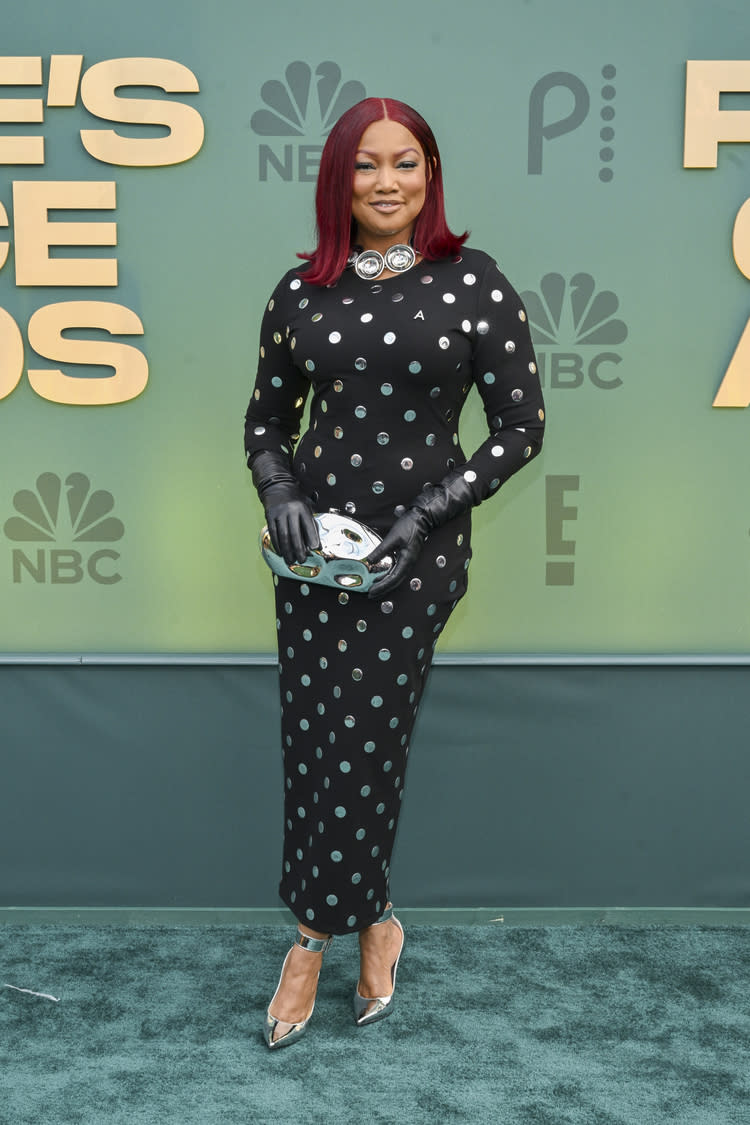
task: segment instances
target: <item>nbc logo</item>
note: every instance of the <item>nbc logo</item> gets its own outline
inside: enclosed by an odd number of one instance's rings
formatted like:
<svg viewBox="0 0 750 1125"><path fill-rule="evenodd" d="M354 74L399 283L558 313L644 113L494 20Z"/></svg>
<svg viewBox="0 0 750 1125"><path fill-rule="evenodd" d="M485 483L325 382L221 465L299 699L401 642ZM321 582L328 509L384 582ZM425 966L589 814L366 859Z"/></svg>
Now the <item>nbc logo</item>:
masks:
<svg viewBox="0 0 750 1125"><path fill-rule="evenodd" d="M82 473L72 473L65 478L65 495L61 478L54 473L42 473L36 481L36 491L24 489L15 493L13 505L17 514L6 521L3 532L10 541L27 544L24 549L14 548L12 552L13 583L20 583L27 577L38 583L73 584L82 581L86 574L98 584L109 585L119 582L122 577L112 568L121 556L111 549L101 548L85 555L70 545L74 543L108 543L120 540L125 535L122 521L110 514L114 507L114 498L110 492L102 490L91 491L90 479ZM63 543L65 547L29 547L31 543Z"/></svg>
<svg viewBox="0 0 750 1125"><path fill-rule="evenodd" d="M286 142L273 147L267 143L259 144L259 180L268 181L270 169L283 181L313 182L316 178L323 141L340 115L366 96L365 86L357 80L341 81L341 68L333 61L322 61L313 72L309 64L299 60L288 64L285 73L285 81L275 79L264 82L260 94L265 106L252 114L251 128L259 136L279 138L314 138L315 143Z"/></svg>
<svg viewBox="0 0 750 1125"><path fill-rule="evenodd" d="M624 342L629 332L625 322L615 316L619 308L619 298L610 290L597 290L593 276L587 273L576 273L568 283L560 273L548 273L542 279L538 291L525 291L520 295L526 307L536 349L542 384L555 388L576 388L582 386L587 378L596 387L605 391L622 386L622 378L603 369L620 365L622 357L610 349ZM562 345L571 350L562 350Z"/></svg>

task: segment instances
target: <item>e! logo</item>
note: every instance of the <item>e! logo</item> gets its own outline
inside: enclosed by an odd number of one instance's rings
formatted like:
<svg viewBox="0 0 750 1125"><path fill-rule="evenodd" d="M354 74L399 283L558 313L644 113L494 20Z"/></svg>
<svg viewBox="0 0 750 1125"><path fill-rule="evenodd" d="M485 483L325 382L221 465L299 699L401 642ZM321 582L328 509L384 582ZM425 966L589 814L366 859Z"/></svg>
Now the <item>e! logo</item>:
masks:
<svg viewBox="0 0 750 1125"><path fill-rule="evenodd" d="M578 491L580 487L580 475L547 475L546 480L546 546L548 555L571 556L575 554L576 540L565 536L563 524L578 519L578 507L564 503L566 492ZM547 560L545 584L549 586L573 586L575 578L574 561Z"/></svg>

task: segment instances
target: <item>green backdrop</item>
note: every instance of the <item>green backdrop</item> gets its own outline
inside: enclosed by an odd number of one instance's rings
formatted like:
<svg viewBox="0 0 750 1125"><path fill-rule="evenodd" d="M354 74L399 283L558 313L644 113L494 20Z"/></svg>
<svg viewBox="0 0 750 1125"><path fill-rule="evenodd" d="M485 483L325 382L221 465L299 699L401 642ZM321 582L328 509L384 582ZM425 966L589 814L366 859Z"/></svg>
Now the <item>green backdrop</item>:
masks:
<svg viewBox="0 0 750 1125"><path fill-rule="evenodd" d="M45 136L44 165L0 165L0 199L9 217L10 255L0 274L0 306L15 320L25 340L25 370L56 366L35 354L26 339L29 319L42 305L81 300L118 302L141 318L144 335L121 338L146 354L150 378L141 396L120 405L74 406L49 402L34 391L27 375L0 402L0 649L8 653L267 653L274 645L272 602L255 543L261 517L241 455L242 418L251 387L261 309L278 277L311 242L315 156L334 113L364 95L388 94L417 105L435 128L444 159L449 222L495 256L527 301L545 380L549 429L544 455L477 512L471 596L455 611L442 650L489 653L743 653L750 639L748 410L711 408L714 396L750 313L750 285L732 260L733 219L750 191L747 143L722 144L715 171L682 168L686 59L737 59L750 29L750 11L726 0L632 0L627 4L508 0L503 5L417 0L406 6L387 0L356 15L341 3L252 5L226 0L207 6L132 1L128 6L30 1L5 20L2 54L42 59L41 87L0 87L0 98L41 98L44 122L0 125L0 136ZM122 136L164 137L164 126L111 125L83 107L47 105L51 55L82 54L84 69L116 57L168 58L191 70L201 89L193 94L130 89L122 94L193 105L205 123L205 142L192 159L166 167L117 167L92 158L81 143L79 130L115 128ZM54 249L51 256L118 257L118 288L16 285L12 182L115 180L116 211L54 213L57 221L117 222L117 247ZM57 477L63 498L43 537L30 538L35 493L54 498ZM483 437L479 399L467 407L461 442L469 450ZM722 95L724 108L749 108L750 94ZM88 378L103 371L64 363L67 375ZM73 489L75 529L65 496Z"/></svg>

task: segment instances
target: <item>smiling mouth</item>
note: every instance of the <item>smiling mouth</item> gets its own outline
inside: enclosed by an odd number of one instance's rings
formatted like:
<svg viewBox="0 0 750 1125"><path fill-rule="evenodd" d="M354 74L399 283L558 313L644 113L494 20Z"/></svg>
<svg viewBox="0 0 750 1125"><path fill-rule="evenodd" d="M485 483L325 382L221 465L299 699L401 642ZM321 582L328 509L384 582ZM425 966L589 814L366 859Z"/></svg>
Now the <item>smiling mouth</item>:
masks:
<svg viewBox="0 0 750 1125"><path fill-rule="evenodd" d="M394 210L402 204L394 201L390 202L381 201L370 204L373 208L383 211L390 211Z"/></svg>

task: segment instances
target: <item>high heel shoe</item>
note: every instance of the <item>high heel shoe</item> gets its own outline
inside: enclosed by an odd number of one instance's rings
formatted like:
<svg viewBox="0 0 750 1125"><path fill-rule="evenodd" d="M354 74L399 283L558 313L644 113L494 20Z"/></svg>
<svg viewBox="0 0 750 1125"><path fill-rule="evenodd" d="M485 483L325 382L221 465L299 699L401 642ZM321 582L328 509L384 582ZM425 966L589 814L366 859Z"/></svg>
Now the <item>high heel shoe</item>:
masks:
<svg viewBox="0 0 750 1125"><path fill-rule="evenodd" d="M362 997L357 988L355 990L353 1005L356 1024L361 1027L373 1023L390 1015L394 1008L393 999L398 965L404 945L404 933L402 925L393 914L393 907L389 906L375 924L380 924L392 918L401 932L401 943L397 957L391 968L391 979L392 989L389 996Z"/></svg>
<svg viewBox="0 0 750 1125"><path fill-rule="evenodd" d="M307 1016L302 1020L295 1022L280 1020L272 1015L271 1008L278 992L286 965L292 950L290 949L285 958L282 968L277 988L266 1012L263 1030L264 1038L269 1048L274 1049L289 1045L298 1040L305 1031L313 1012L315 1004L315 998ZM332 935L325 939L314 938L298 930L294 943L312 952L326 952L331 946L333 939ZM289 1030L275 1039L274 1032L280 1023L289 1024Z"/></svg>

